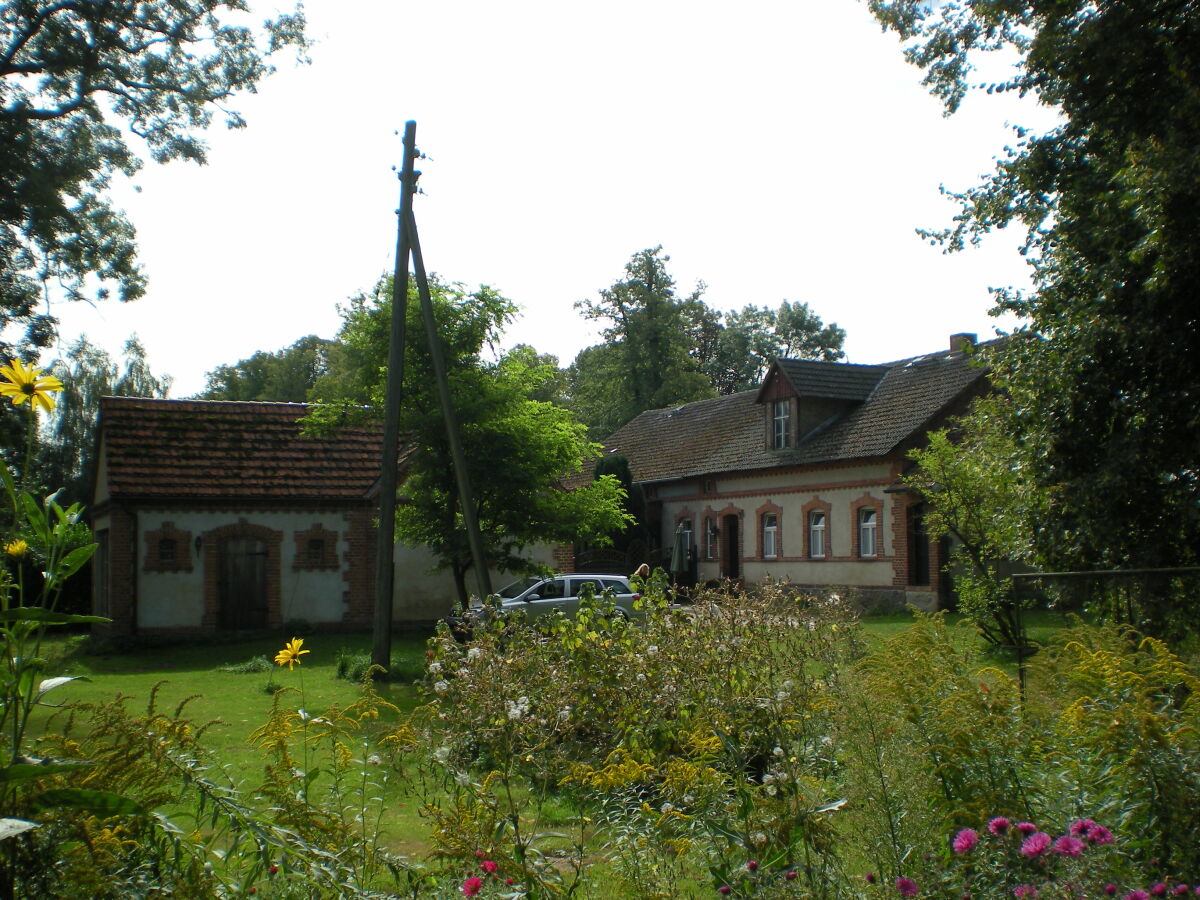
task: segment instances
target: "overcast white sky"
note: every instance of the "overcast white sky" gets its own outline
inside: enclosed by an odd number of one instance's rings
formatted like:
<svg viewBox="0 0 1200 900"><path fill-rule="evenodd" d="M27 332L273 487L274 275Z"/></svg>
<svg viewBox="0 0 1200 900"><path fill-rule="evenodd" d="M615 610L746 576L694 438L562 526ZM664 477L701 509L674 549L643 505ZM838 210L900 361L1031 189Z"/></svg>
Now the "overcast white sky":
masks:
<svg viewBox="0 0 1200 900"><path fill-rule="evenodd" d="M616 281L633 252L662 243L681 293L704 280L707 302L722 309L805 300L822 319L846 328L849 361L875 363L943 348L952 332L994 333L987 287L1025 283L1015 235L997 235L982 249L949 256L919 240L914 228L947 224L955 209L937 190L974 185L1012 137L1007 122L1030 123L1035 113L1009 96L974 96L949 120L902 59L895 35L883 35L860 0L635 0L602 3L307 0L313 64L299 67L286 58L258 93L234 104L250 122L245 131L212 130L209 166L151 165L116 195L136 227L150 286L147 297L130 305L58 306L64 343L80 333L116 354L132 332L146 345L154 373L174 376L173 397L201 391L206 371L264 350L275 351L310 333L332 338L339 324L337 305L393 267L401 137L406 119L416 120L418 145L427 155L415 212L427 266L449 280L490 284L518 303L524 313L507 337L558 356L563 366L598 337L572 305Z"/></svg>

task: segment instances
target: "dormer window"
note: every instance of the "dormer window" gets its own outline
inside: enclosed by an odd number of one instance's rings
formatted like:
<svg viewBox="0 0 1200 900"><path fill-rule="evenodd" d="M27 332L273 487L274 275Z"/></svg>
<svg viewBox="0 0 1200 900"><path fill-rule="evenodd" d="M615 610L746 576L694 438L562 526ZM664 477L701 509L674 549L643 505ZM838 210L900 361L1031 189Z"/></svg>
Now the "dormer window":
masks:
<svg viewBox="0 0 1200 900"><path fill-rule="evenodd" d="M772 447L777 450L787 448L790 443L790 419L791 405L788 399L773 401L773 432Z"/></svg>

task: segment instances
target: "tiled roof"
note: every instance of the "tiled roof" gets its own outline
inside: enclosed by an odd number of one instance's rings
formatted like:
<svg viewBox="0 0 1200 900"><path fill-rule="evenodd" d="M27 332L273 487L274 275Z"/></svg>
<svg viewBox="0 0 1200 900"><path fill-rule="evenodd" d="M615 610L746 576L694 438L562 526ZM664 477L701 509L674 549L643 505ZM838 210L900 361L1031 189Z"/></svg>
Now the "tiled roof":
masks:
<svg viewBox="0 0 1200 900"><path fill-rule="evenodd" d="M753 390L672 408L644 412L611 436L605 443L606 452L627 456L635 481L655 482L735 471L746 471L883 457L915 438L982 385L985 372L960 352L943 352L878 366L849 366L843 363L780 361L780 369L791 379L793 373L799 373L798 388L809 385L808 396L830 397L829 389L858 390L873 377L876 383L850 411L801 437L796 448L780 452L766 449L766 424L762 406L756 402L758 391ZM802 404L805 390L798 390Z"/></svg>
<svg viewBox="0 0 1200 900"><path fill-rule="evenodd" d="M889 368L885 365L833 364L827 362L808 360L780 359L777 367L792 386L798 396L860 401L866 399Z"/></svg>
<svg viewBox="0 0 1200 900"><path fill-rule="evenodd" d="M106 397L101 399L100 434L105 456L108 492L113 499L217 499L228 498L334 500L359 500L365 498L379 476L383 430L369 427L346 428L329 437L302 436L298 420L309 411L305 404L179 400Z"/></svg>

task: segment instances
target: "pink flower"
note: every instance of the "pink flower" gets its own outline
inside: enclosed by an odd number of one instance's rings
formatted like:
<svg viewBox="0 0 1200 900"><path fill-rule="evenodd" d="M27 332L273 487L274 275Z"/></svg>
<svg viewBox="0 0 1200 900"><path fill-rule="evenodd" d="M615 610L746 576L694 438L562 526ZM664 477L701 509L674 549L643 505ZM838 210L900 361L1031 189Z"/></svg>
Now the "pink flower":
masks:
<svg viewBox="0 0 1200 900"><path fill-rule="evenodd" d="M1020 885L1013 889L1013 895L1017 898L1036 898L1038 893L1035 887L1031 885Z"/></svg>
<svg viewBox="0 0 1200 900"><path fill-rule="evenodd" d="M746 867L748 871L753 872L757 870L759 863L755 860L751 860L746 863Z"/></svg>
<svg viewBox="0 0 1200 900"><path fill-rule="evenodd" d="M798 873L794 870L788 870L785 874L785 879L790 881L794 880L798 877Z"/></svg>
<svg viewBox="0 0 1200 900"><path fill-rule="evenodd" d="M1069 829L1069 833L1074 836L1079 837L1087 837L1092 828L1096 827L1096 823L1090 819L1080 819L1070 825Z"/></svg>
<svg viewBox="0 0 1200 900"><path fill-rule="evenodd" d="M953 853L961 855L966 853L976 846L979 839L979 835L975 830L968 828L964 828L957 833L952 842Z"/></svg>
<svg viewBox="0 0 1200 900"><path fill-rule="evenodd" d="M1035 831L1026 838L1022 844L1020 849L1020 853L1027 858L1031 859L1039 856L1043 854L1051 844L1051 839L1050 835L1043 832Z"/></svg>
<svg viewBox="0 0 1200 900"><path fill-rule="evenodd" d="M1001 835L1007 832L1011 825L1010 821L1006 818L1001 816L992 819L988 822L987 829L992 835Z"/></svg>
<svg viewBox="0 0 1200 900"><path fill-rule="evenodd" d="M495 874L498 870L498 864L491 860L484 860L480 866L483 871L488 874Z"/></svg>
<svg viewBox="0 0 1200 900"><path fill-rule="evenodd" d="M464 897L473 897L479 894L483 885L483 881L477 876L473 876L465 880L461 889Z"/></svg>
<svg viewBox="0 0 1200 900"><path fill-rule="evenodd" d="M902 897L914 897L918 892L918 888L916 884L913 880L903 876L896 878L896 888Z"/></svg>
<svg viewBox="0 0 1200 900"><path fill-rule="evenodd" d="M1068 835L1065 835L1058 838L1055 842L1053 848L1053 852L1062 856L1077 857L1080 855L1085 846L1082 840L1076 837Z"/></svg>
<svg viewBox="0 0 1200 900"><path fill-rule="evenodd" d="M723 895L727 895L731 893L732 889L730 885L726 884L718 887L718 893Z"/></svg>
<svg viewBox="0 0 1200 900"><path fill-rule="evenodd" d="M1019 822L1014 826L1022 835L1030 835L1034 833L1038 830L1036 825L1026 821Z"/></svg>
<svg viewBox="0 0 1200 900"><path fill-rule="evenodd" d="M1131 892L1124 897L1123 900L1150 900L1150 894L1143 890L1139 889Z"/></svg>
<svg viewBox="0 0 1200 900"><path fill-rule="evenodd" d="M1092 844L1101 845L1112 843L1114 840L1112 833L1105 827L1101 825L1095 825L1088 831L1087 838Z"/></svg>
<svg viewBox="0 0 1200 900"><path fill-rule="evenodd" d="M1187 884L1179 884L1173 889L1172 893L1176 895L1183 895L1189 893L1189 888Z"/></svg>
<svg viewBox="0 0 1200 900"><path fill-rule="evenodd" d="M865 881L870 884L874 884L877 879L875 873L867 873L864 877Z"/></svg>
<svg viewBox="0 0 1200 900"><path fill-rule="evenodd" d="M1108 896L1112 896L1116 894L1117 890L1117 886L1113 883L1109 883L1104 886L1104 891Z"/></svg>
<svg viewBox="0 0 1200 900"><path fill-rule="evenodd" d="M1165 883L1159 882L1152 886L1150 893L1156 897L1161 897L1167 895L1168 888Z"/></svg>

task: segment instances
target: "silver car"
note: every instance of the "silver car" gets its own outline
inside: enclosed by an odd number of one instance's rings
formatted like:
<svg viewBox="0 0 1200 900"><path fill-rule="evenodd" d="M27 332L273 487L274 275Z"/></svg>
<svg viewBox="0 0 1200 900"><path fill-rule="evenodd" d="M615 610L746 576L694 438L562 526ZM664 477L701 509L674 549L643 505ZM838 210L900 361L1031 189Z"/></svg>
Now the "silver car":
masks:
<svg viewBox="0 0 1200 900"><path fill-rule="evenodd" d="M617 613L626 617L643 617L645 610L635 610L634 603L641 595L635 593L627 577L608 574L560 574L548 577L531 576L512 583L497 591L503 612L522 611L530 621L559 609L567 616L572 616L578 611L580 599L586 585L590 584L593 594L597 596L605 589L612 589ZM446 621L457 636L468 637L484 611L482 604L476 604L462 616L447 617Z"/></svg>

